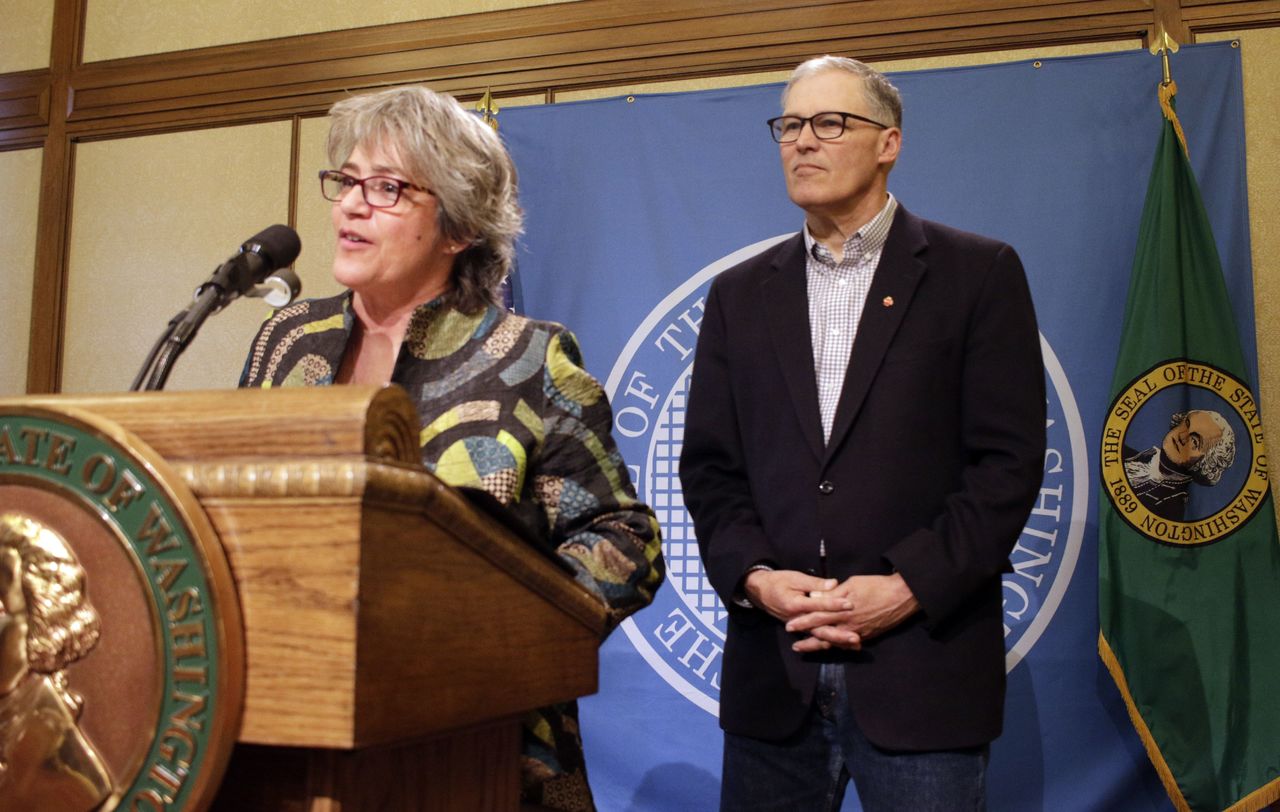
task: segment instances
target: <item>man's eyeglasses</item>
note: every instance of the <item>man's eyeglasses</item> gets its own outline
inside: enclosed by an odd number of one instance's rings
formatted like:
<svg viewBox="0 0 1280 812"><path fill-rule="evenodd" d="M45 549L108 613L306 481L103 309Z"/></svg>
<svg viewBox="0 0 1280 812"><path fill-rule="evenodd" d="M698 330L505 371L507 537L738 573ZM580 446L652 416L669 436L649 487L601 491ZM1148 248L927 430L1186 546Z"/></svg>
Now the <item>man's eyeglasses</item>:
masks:
<svg viewBox="0 0 1280 812"><path fill-rule="evenodd" d="M881 129L889 129L887 125L859 115L845 112L821 112L809 117L789 116L776 117L767 121L773 140L781 144L794 142L798 140L805 124L809 123L814 134L819 140L832 140L840 137L845 131L850 119L866 123Z"/></svg>
<svg viewBox="0 0 1280 812"><path fill-rule="evenodd" d="M356 186L360 186L364 200L370 206L376 208L388 208L396 205L404 189L409 188L433 194L431 190L403 180L382 176L358 178L337 170L323 170L319 172L322 195L329 201L340 202L347 192Z"/></svg>

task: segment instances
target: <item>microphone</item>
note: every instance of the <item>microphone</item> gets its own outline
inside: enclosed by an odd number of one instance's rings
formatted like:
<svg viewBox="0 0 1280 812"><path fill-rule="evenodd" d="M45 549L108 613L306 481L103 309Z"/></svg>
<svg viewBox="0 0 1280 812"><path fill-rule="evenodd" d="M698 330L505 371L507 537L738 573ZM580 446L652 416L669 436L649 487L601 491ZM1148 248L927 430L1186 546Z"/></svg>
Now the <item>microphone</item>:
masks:
<svg viewBox="0 0 1280 812"><path fill-rule="evenodd" d="M289 303L300 292L300 283L290 267L301 251L300 239L294 229L276 223L243 242L236 253L216 269L210 278L196 289L192 304L172 319L164 333L152 348L131 387L131 391L163 389L172 366L207 317L221 310L226 304L243 295L260 296L277 308Z"/></svg>
<svg viewBox="0 0 1280 812"><path fill-rule="evenodd" d="M242 244L236 254L217 268L209 280L196 289L195 296L197 300L211 288L217 289L215 311L222 308L228 302L251 291L255 285L261 285L276 269L285 269L293 263L301 251L300 239L293 229L285 225L277 224L268 227ZM290 284L286 279L285 286Z"/></svg>

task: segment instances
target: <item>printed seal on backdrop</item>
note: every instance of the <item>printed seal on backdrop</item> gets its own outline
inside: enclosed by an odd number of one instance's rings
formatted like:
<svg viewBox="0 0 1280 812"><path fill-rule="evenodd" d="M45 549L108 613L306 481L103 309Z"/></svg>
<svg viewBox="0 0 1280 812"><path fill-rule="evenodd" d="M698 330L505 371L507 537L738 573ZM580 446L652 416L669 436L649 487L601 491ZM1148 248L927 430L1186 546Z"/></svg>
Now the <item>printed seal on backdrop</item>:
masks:
<svg viewBox="0 0 1280 812"><path fill-rule="evenodd" d="M0 406L0 645L0 810L158 810L206 808L216 792L238 731L244 689L242 625L234 583L218 537L190 490L153 450L114 423L75 408L10 402Z"/></svg>
<svg viewBox="0 0 1280 812"><path fill-rule="evenodd" d="M678 475L686 396L705 297L715 275L792 236L786 233L742 248L703 268L665 298L638 326L614 365L605 387L614 410L614 433L641 499L653 507L661 524L669 588L660 590L653 605L621 623L628 640L655 672L685 699L714 715L718 712L721 664L727 613L703 572L691 519L684 507ZM1010 559L1014 570L1003 577L1006 667L1011 670L1027 655L1051 621L1069 585L1080 552L1088 506L1088 470L1082 421L1067 378L1050 345L1041 337L1048 384L1047 452L1041 492Z"/></svg>
<svg viewBox="0 0 1280 812"><path fill-rule="evenodd" d="M1116 511L1133 529L1153 542L1178 547L1201 546L1221 541L1248 523L1269 495L1269 476L1258 404L1249 387L1226 371L1204 362L1176 359L1156 364L1121 389L1109 408L1101 440L1101 472L1105 494Z"/></svg>

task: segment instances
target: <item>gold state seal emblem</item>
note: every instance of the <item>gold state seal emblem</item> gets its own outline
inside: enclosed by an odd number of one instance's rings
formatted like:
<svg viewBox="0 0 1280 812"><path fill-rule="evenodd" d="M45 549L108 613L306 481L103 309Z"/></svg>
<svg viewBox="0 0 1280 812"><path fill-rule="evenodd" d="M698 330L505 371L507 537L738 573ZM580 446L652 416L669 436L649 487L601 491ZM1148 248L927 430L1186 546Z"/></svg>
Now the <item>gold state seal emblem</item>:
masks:
<svg viewBox="0 0 1280 812"><path fill-rule="evenodd" d="M243 698L243 646L238 603L226 559L213 529L192 494L152 450L116 425L76 410L9 404L0 408L0 812L192 809L207 805L217 787L235 739Z"/></svg>

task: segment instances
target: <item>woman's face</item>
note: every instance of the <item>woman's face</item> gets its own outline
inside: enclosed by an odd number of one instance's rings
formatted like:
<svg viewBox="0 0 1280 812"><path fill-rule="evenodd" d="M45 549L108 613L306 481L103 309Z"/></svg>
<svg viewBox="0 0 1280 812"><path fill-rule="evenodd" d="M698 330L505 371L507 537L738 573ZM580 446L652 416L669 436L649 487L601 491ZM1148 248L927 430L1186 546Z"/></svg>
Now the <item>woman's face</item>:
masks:
<svg viewBox="0 0 1280 812"><path fill-rule="evenodd" d="M388 208L369 207L359 186L354 186L332 205L332 218L337 240L333 269L335 280L359 294L395 303L420 303L434 298L450 288L454 260L464 244L446 238L438 228L438 202L432 193L414 188L404 188L396 204ZM409 181L393 147L358 145L341 168L343 172L360 179L377 176Z"/></svg>

